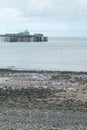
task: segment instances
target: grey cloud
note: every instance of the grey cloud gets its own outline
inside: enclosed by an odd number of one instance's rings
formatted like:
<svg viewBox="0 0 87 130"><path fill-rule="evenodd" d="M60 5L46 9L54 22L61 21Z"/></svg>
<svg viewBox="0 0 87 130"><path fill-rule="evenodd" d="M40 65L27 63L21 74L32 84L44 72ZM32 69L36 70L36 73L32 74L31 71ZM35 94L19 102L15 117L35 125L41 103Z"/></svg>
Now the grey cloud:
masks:
<svg viewBox="0 0 87 130"><path fill-rule="evenodd" d="M11 0L0 0L0 27L2 31L6 29L4 29L5 27L8 31L8 22L10 24L11 22L11 27L9 27L11 29L17 30L14 28L17 27L18 29L22 28L26 28L28 27L32 29L30 30L40 30L43 32L49 32L50 35L52 31L57 32L61 32L61 36L63 34L69 34L69 33L77 35L78 34L74 32L82 31L85 36L87 32L87 27L86 29L87 23L87 0L49 0ZM3 26L1 26L2 24ZM4 25L3 24L4 22Z"/></svg>

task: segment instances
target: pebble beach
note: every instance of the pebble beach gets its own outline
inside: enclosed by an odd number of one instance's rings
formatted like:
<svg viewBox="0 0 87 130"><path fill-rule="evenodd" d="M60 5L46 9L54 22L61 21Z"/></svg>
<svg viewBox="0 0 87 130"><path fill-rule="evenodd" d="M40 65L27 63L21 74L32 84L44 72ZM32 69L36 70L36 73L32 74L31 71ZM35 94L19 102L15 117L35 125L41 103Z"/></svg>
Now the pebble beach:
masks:
<svg viewBox="0 0 87 130"><path fill-rule="evenodd" d="M85 72L78 72L58 71L25 71L21 70L21 71L17 70L1 69L0 72L0 129L3 130L55 130L87 130L87 73Z"/></svg>

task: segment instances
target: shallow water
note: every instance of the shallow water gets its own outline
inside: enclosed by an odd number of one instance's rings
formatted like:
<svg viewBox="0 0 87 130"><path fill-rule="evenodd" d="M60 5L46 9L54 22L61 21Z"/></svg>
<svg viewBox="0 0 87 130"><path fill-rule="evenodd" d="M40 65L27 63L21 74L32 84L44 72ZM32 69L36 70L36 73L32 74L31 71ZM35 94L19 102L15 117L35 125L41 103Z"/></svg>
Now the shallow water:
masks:
<svg viewBox="0 0 87 130"><path fill-rule="evenodd" d="M87 71L87 41L85 40L65 40L66 41L62 40L55 39L57 40L50 40L47 42L38 42L20 43L0 43L0 68L15 68L20 69L37 70L54 70L77 71Z"/></svg>

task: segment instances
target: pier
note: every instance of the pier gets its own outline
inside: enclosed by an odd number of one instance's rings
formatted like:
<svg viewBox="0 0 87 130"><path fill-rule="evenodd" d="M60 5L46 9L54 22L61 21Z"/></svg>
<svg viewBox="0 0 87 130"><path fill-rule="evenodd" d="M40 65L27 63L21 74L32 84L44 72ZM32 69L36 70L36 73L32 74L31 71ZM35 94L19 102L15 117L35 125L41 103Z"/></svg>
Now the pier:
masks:
<svg viewBox="0 0 87 130"><path fill-rule="evenodd" d="M48 41L48 37L47 37L42 34L36 34L32 35L29 33L30 32L26 30L23 32L12 34L8 34L0 35L0 42L44 42Z"/></svg>

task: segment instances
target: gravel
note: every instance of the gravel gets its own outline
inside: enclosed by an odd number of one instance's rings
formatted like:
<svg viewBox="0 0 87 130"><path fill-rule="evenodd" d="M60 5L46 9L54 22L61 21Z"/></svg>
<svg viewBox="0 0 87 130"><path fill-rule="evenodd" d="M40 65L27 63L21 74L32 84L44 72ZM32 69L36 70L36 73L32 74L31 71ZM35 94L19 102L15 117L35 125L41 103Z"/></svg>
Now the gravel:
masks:
<svg viewBox="0 0 87 130"><path fill-rule="evenodd" d="M17 98L16 95L13 99L9 97L5 98L6 95L0 95L0 102L1 100L0 107L0 130L87 130L87 73L83 72L60 72L34 71L24 71L12 70L6 69L8 70L1 69L0 72L0 90L5 89L3 90L10 89L14 89L12 90L18 89L25 88L23 89L30 88L45 88L45 89L49 88L54 89L58 91L58 93L55 93L54 97L47 97L49 98L43 100L39 99L37 100L37 104L33 103L38 106L36 107L32 106L33 102L30 101L24 102L29 99L25 96L21 98L20 98L20 94ZM62 104L61 109L54 109L55 105L61 105ZM22 107L23 103L29 105L34 107ZM65 105L71 109L65 109L63 104L62 103L67 104ZM48 107L45 107L47 102L47 105L52 105L52 109ZM11 103L9 104L16 103L11 106L7 104ZM71 108L76 106L76 109ZM23 102L21 104L21 99L22 99ZM39 106L41 105L40 102L44 106ZM9 96L9 90L8 92L7 96L8 94ZM36 98L33 100L36 101ZM81 108L82 106L82 110L80 110Z"/></svg>
<svg viewBox="0 0 87 130"><path fill-rule="evenodd" d="M29 109L19 108L10 108L0 107L0 130L31 130L87 130L87 113L81 112L66 111L46 110L32 109L34 110Z"/></svg>

